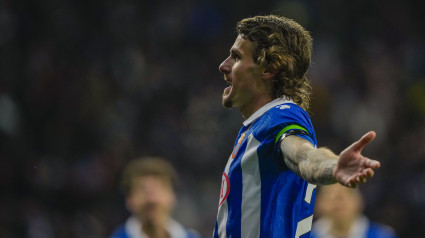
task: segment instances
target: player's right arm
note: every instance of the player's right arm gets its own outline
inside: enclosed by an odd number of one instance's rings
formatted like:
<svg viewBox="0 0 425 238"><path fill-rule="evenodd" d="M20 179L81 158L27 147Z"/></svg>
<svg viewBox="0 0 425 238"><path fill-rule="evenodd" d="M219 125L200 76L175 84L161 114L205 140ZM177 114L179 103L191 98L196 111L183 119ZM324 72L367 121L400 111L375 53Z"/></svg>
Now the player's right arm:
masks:
<svg viewBox="0 0 425 238"><path fill-rule="evenodd" d="M285 164L294 172L310 183L326 185L338 182L345 186L354 187L359 183L363 183L374 174L374 169L380 168L380 164L377 160L372 160L362 155L361 151L365 145L372 141L376 135L375 132L370 132L341 152L339 156L335 154L330 150L324 147L316 148L308 141L297 136L292 135L282 139L280 145Z"/></svg>

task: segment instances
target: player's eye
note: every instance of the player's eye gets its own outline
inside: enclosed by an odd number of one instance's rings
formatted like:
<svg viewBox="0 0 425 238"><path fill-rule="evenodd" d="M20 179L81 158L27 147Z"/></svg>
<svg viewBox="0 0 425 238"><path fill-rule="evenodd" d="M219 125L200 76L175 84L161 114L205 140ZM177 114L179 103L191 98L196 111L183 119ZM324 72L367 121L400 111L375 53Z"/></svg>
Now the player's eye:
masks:
<svg viewBox="0 0 425 238"><path fill-rule="evenodd" d="M234 60L236 61L240 60L240 56L237 54L234 53L231 55Z"/></svg>

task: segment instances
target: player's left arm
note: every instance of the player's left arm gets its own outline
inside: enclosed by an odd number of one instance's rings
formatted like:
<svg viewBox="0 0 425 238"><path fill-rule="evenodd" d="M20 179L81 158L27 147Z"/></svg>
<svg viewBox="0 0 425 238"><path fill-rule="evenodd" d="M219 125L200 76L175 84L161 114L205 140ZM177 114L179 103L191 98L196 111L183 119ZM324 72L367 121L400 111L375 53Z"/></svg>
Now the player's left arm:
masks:
<svg viewBox="0 0 425 238"><path fill-rule="evenodd" d="M280 146L285 163L289 168L310 183L326 185L338 182L344 186L355 187L359 183L365 183L367 178L371 178L374 174L374 169L381 167L378 161L369 159L361 154L363 147L374 139L376 135L372 130L366 134L359 140L354 143L341 152L339 156L335 154L330 150L324 147L316 148L308 141L297 136L290 136L286 137L281 140Z"/></svg>

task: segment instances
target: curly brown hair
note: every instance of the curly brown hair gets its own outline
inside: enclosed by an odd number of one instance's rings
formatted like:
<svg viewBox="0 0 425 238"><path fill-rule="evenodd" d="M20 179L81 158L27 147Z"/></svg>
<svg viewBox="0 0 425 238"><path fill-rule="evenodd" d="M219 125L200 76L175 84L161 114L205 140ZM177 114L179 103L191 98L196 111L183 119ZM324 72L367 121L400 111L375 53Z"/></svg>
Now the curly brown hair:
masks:
<svg viewBox="0 0 425 238"><path fill-rule="evenodd" d="M273 99L285 96L292 100L305 110L308 110L310 103L311 87L310 82L307 78L307 71L311 61L312 41L311 35L303 27L293 20L281 16L271 15L266 16L258 16L244 19L237 23L236 31L243 38L254 42L254 50L253 55L254 61L265 69L270 72L277 72L272 81L273 86L272 95Z"/></svg>

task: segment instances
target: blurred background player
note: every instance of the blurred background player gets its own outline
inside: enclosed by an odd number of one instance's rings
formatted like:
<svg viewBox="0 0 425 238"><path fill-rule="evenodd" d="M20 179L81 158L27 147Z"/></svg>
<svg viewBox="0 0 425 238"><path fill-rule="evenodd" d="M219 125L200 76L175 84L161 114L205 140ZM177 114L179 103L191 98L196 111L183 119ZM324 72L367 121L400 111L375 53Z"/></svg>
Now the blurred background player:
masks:
<svg viewBox="0 0 425 238"><path fill-rule="evenodd" d="M110 238L197 238L198 236L195 231L190 231L172 218L171 214L176 203L176 199L173 186L177 178L177 174L173 167L165 159L154 157L143 157L129 162L123 172L122 185L126 198L126 207L132 214L123 225L116 229Z"/></svg>
<svg viewBox="0 0 425 238"><path fill-rule="evenodd" d="M316 211L320 217L313 225L311 238L396 238L397 236L391 227L375 223L371 221L363 214L364 202L358 189L347 188L338 184L321 186L318 193L316 201Z"/></svg>

